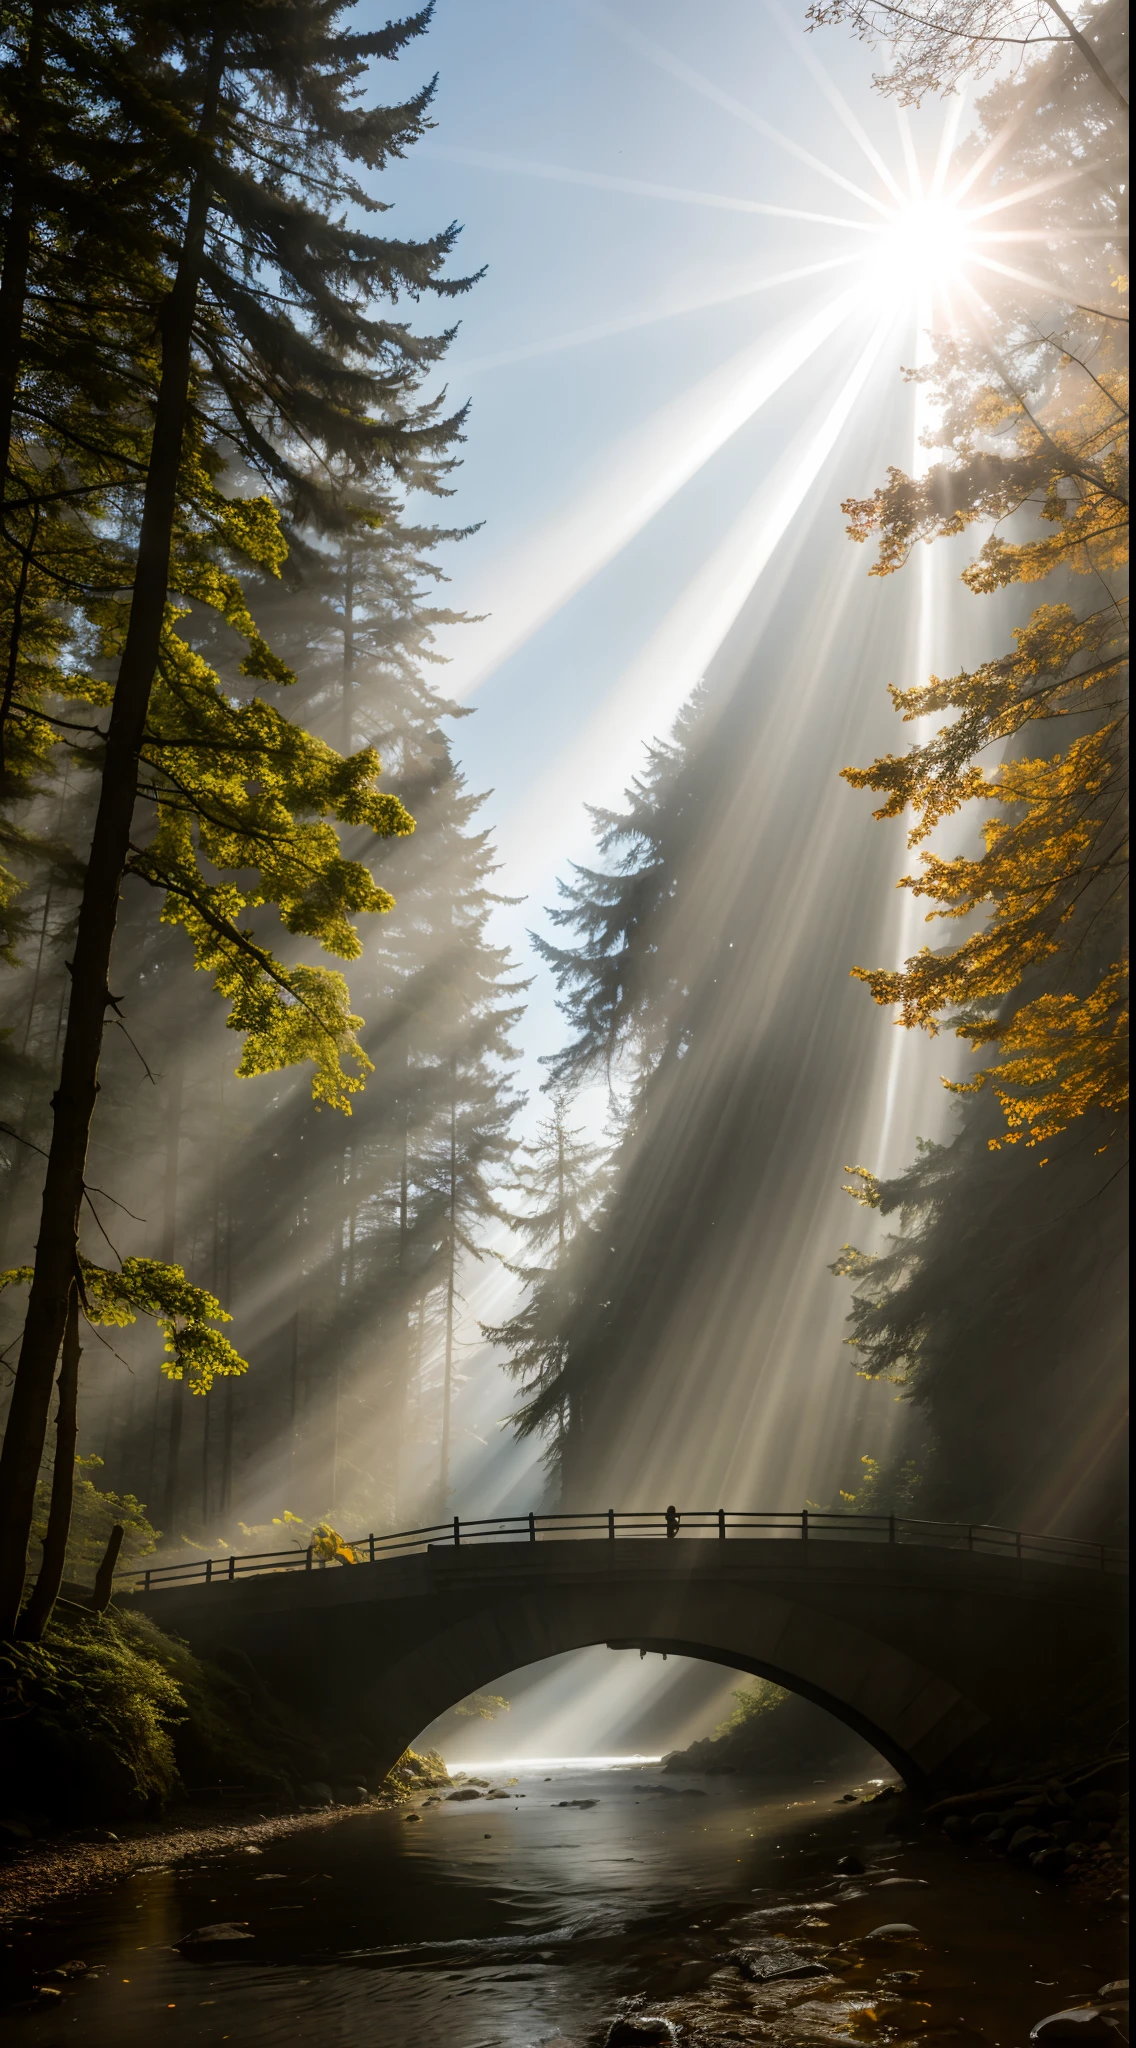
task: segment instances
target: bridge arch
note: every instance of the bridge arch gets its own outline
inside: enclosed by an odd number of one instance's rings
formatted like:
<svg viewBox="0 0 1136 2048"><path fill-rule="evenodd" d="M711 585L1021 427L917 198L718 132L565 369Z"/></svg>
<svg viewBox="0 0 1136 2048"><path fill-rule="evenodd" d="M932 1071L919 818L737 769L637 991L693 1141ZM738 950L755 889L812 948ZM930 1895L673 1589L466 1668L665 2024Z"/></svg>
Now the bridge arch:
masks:
<svg viewBox="0 0 1136 2048"><path fill-rule="evenodd" d="M382 1731L383 1748L399 1755L422 1730L466 1695L490 1688L503 1674L573 1650L601 1646L676 1654L767 1678L825 1709L872 1744L913 1788L919 1788L952 1750L987 1724L982 1707L894 1642L805 1603L750 1588L740 1602L734 1585L681 1582L660 1585L657 1572L642 1581L602 1576L596 1584L558 1586L554 1600L535 1590L513 1589L440 1628L382 1670L357 1696L357 1705Z"/></svg>
<svg viewBox="0 0 1136 2048"><path fill-rule="evenodd" d="M347 1569L281 1568L274 1558L258 1575L142 1589L128 1599L205 1655L229 1645L246 1653L271 1687L333 1733L348 1734L365 1717L371 1754L388 1769L417 1735L456 1702L510 1672L565 1652L607 1644L667 1650L769 1678L826 1709L871 1742L914 1785L948 1782L970 1769L978 1753L1049 1754L1072 1712L1113 1725L1123 1710L1126 1576L1104 1552L1071 1564L1028 1555L1020 1538L1008 1554L983 1554L969 1538L941 1543L732 1536L728 1540L540 1539L424 1546Z"/></svg>

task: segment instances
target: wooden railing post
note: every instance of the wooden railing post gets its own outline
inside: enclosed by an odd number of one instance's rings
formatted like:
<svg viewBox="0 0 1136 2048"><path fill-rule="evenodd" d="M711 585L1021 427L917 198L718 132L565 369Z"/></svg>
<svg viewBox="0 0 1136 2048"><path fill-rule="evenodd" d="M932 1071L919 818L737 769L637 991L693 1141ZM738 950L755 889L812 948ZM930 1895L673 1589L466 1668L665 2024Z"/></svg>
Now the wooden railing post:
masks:
<svg viewBox="0 0 1136 2048"><path fill-rule="evenodd" d="M615 1512L613 1508L609 1508L607 1512L608 1532L609 1540L615 1540Z"/></svg>
<svg viewBox="0 0 1136 2048"><path fill-rule="evenodd" d="M530 1544L535 1544L536 1540L536 1526L535 1513L530 1511L528 1515L528 1524L529 1540Z"/></svg>
<svg viewBox="0 0 1136 2048"><path fill-rule="evenodd" d="M801 1530L802 1540L808 1540L809 1534L809 1513L807 1508L802 1511L801 1520Z"/></svg>
<svg viewBox="0 0 1136 2048"><path fill-rule="evenodd" d="M230 1581L235 1580L236 1572L237 1558L236 1553L232 1553L228 1561L228 1577Z"/></svg>
<svg viewBox="0 0 1136 2048"><path fill-rule="evenodd" d="M305 1569L310 1572L313 1568L314 1548L312 1544L308 1545L306 1553L306 1558Z"/></svg>
<svg viewBox="0 0 1136 2048"><path fill-rule="evenodd" d="M453 1517L453 1539L455 1547L460 1546L460 1521L458 1516Z"/></svg>
<svg viewBox="0 0 1136 2048"><path fill-rule="evenodd" d="M726 1527L726 1512L723 1508L718 1511L718 1534L720 1540L725 1541L727 1532Z"/></svg>
<svg viewBox="0 0 1136 2048"><path fill-rule="evenodd" d="M369 1561L373 1565L375 1561L375 1536L373 1532L368 1537Z"/></svg>
<svg viewBox="0 0 1136 2048"><path fill-rule="evenodd" d="M146 1569L144 1573L144 1591L147 1592L150 1590L151 1580L151 1573L150 1569Z"/></svg>
<svg viewBox="0 0 1136 2048"><path fill-rule="evenodd" d="M205 1562L205 1584L211 1583L212 1575L212 1560L208 1558Z"/></svg>

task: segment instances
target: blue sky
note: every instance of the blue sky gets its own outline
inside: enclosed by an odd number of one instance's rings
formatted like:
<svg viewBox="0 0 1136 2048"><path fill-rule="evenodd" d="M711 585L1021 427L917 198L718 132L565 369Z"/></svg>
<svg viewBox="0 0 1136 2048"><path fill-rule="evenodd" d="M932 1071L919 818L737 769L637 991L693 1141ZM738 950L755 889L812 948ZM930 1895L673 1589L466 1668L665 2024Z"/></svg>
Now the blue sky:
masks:
<svg viewBox="0 0 1136 2048"><path fill-rule="evenodd" d="M501 888L526 900L501 921L525 962L525 926L540 923L558 871L590 850L584 803L614 801L648 738L668 725L714 637L713 596L694 588L688 608L704 625L691 647L676 645L672 611L681 594L731 541L746 510L767 490L772 539L782 521L778 493L799 469L800 446L825 423L874 327L878 304L829 316L834 300L862 283L874 209L837 179L880 202L890 197L870 150L902 181L905 152L895 109L870 92L871 56L840 33L805 34L802 14L748 0L714 0L695 10L671 0L619 0L609 9L563 0L439 0L433 27L396 67L400 87L438 70L435 132L383 181L394 231L424 233L455 217L463 223L460 262L487 275L465 302L448 369L450 393L472 405L454 512L482 530L450 555L453 600L490 619L449 638L450 681L478 710L457 735L460 754L474 788L493 791L485 811L502 853ZM826 551L845 550L838 500L873 483L885 459L907 459L912 437L897 371L915 344L903 308L852 408L852 427L878 409L898 445L843 431L767 561L769 583L797 528L820 515ZM720 415L731 387L775 357L777 393L702 462L696 458L700 422ZM525 1028L526 1078L540 1080L534 1060L561 1036L546 982L538 975ZM939 106L914 120L915 147L930 165L945 119ZM692 474L667 496L666 458L694 445ZM797 220L756 206L820 216ZM744 546L732 582L747 575Z"/></svg>

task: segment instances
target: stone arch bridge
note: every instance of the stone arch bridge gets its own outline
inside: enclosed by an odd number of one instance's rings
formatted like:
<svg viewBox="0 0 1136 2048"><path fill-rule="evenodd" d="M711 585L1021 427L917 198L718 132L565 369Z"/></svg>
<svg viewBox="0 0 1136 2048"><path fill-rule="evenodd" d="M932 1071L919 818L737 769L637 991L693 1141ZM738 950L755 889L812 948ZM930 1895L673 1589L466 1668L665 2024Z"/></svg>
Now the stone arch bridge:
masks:
<svg viewBox="0 0 1136 2048"><path fill-rule="evenodd" d="M211 1560L150 1571L119 1603L139 1608L205 1656L230 1648L246 1653L271 1690L325 1721L330 1701L349 1702L351 1721L387 1768L442 1711L508 1672L563 1652L599 1644L689 1656L766 1677L820 1705L872 1742L914 1789L946 1786L976 1759L1057 1747L1072 1718L1092 1720L1122 1694L1127 1563L1123 1553L1086 1543L888 1517L673 1511L465 1520L352 1545L355 1564L321 1559L314 1549Z"/></svg>

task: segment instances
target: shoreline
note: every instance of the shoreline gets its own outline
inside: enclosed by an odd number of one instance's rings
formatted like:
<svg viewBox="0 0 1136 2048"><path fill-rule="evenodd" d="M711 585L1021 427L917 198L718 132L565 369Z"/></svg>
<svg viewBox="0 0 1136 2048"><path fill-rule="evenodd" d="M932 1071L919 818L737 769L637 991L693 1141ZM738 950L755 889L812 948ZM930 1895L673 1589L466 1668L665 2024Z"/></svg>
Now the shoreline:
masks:
<svg viewBox="0 0 1136 2048"><path fill-rule="evenodd" d="M406 1801L389 1795L354 1804L335 1804L268 1814L251 1806L238 1815L206 1807L186 1807L165 1822L124 1823L121 1835L107 1840L116 1831L99 1830L104 1839L93 1839L95 1828L60 1837L33 1840L26 1849L16 1847L0 1865L0 1926L28 1916L57 1901L145 1870L176 1864L191 1856L228 1851L247 1843L255 1846L308 1828L329 1826L353 1815L395 1810Z"/></svg>

